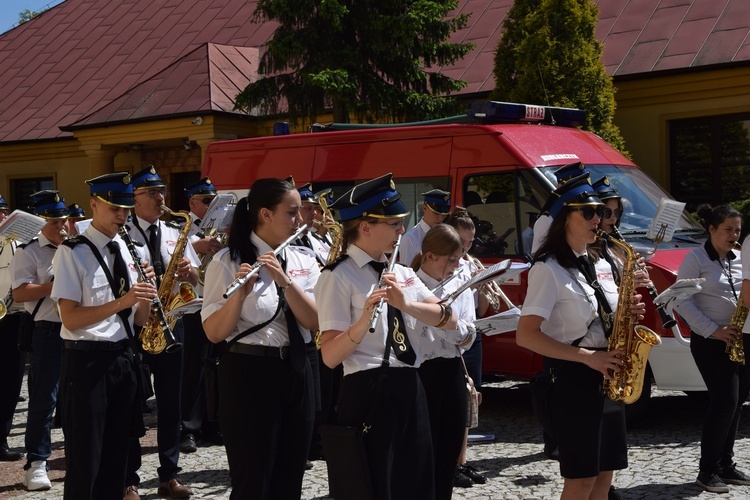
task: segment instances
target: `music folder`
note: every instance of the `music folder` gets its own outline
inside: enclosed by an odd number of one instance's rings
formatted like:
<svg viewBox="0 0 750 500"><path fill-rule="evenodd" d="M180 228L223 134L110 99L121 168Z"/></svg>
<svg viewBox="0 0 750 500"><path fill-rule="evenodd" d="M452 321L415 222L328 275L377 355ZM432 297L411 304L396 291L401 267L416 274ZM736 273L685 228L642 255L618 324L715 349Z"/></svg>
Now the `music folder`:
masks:
<svg viewBox="0 0 750 500"><path fill-rule="evenodd" d="M18 209L12 212L0 225L0 242L6 242L15 241L19 244L25 244L38 235L41 230L46 224L45 219Z"/></svg>

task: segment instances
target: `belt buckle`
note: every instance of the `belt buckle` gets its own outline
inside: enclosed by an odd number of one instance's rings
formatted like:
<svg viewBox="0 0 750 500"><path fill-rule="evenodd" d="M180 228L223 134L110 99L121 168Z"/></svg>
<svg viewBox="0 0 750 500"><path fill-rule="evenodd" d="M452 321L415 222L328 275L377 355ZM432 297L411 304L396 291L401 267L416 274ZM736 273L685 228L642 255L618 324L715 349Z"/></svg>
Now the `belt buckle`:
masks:
<svg viewBox="0 0 750 500"><path fill-rule="evenodd" d="M279 355L281 360L285 359L284 350L283 352L284 346L280 346L279 349Z"/></svg>

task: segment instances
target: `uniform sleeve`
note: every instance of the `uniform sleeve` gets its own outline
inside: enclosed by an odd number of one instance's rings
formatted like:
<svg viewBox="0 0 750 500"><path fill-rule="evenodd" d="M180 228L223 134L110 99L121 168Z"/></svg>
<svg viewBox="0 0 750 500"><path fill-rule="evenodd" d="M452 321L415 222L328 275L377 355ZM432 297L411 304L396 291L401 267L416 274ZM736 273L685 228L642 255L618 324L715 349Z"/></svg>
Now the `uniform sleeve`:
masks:
<svg viewBox="0 0 750 500"><path fill-rule="evenodd" d="M220 257L218 253L213 260L209 264L205 274L205 280L203 292L203 300L201 312L201 317L203 322L215 312L222 308L228 299L224 299L223 295L228 285L234 278L235 273L238 268L237 266L233 271Z"/></svg>
<svg viewBox="0 0 750 500"><path fill-rule="evenodd" d="M11 262L12 286L14 289L24 284L35 283L37 276L37 269L36 264L33 259L31 253L24 248L19 248L16 253L14 258Z"/></svg>
<svg viewBox="0 0 750 500"><path fill-rule="evenodd" d="M344 331L359 318L353 318L351 311L352 294L349 288L340 277L339 274L329 270L321 272L314 290L314 295L318 308L319 327L322 332L329 330L333 330Z"/></svg>
<svg viewBox="0 0 750 500"><path fill-rule="evenodd" d="M77 269L76 260L72 249L64 245L60 245L53 260L53 273L55 277L51 294L51 298L56 302L60 299L67 299L80 304L82 303L83 291L82 277L78 274Z"/></svg>
<svg viewBox="0 0 750 500"><path fill-rule="evenodd" d="M541 215L537 220L534 225L533 230L533 236L531 250L532 255L537 251L544 241L551 225L552 219L549 215Z"/></svg>
<svg viewBox="0 0 750 500"><path fill-rule="evenodd" d="M475 335L476 331L474 325L476 318L476 314L474 306L473 295L470 290L466 290L459 295L452 305L452 309L458 320L457 328L453 330L443 330L447 341L456 345L463 344L471 336ZM468 350L472 346L470 344L463 347L464 350Z"/></svg>
<svg viewBox="0 0 750 500"><path fill-rule="evenodd" d="M421 248L416 248L415 238L413 236L413 230L416 230L416 226L404 235L399 249L399 262L405 266L409 267L414 256L421 251Z"/></svg>
<svg viewBox="0 0 750 500"><path fill-rule="evenodd" d="M719 326L711 319L704 314L697 306L694 301L695 294L679 304L675 309L685 321L692 330L704 337L708 338ZM700 267L700 263L695 252L690 252L685 257L678 271L677 279L692 279L702 277L702 271Z"/></svg>
<svg viewBox="0 0 750 500"><path fill-rule="evenodd" d="M558 299L556 280L554 273L548 264L541 262L537 262L530 270L528 276L528 282L527 295L522 308L522 316L536 315L546 320L549 319L553 308Z"/></svg>

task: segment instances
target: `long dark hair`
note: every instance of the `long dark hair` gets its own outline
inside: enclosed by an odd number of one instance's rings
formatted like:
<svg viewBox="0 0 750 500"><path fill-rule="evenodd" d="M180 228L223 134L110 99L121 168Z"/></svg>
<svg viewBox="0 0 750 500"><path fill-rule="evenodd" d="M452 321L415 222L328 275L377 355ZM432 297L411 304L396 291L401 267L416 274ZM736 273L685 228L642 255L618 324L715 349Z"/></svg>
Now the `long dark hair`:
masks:
<svg viewBox="0 0 750 500"><path fill-rule="evenodd" d="M249 234L257 228L261 209L265 208L274 211L288 193L295 190L295 186L286 180L275 178L263 178L257 180L253 183L247 196L239 200L234 212L227 244L232 259L244 263L254 263L258 256L258 250L251 241Z"/></svg>
<svg viewBox="0 0 750 500"><path fill-rule="evenodd" d="M569 207L564 207L553 220L550 226L546 236L534 256L534 262L538 261L542 261L549 256L553 256L562 267L567 268L576 268L577 266L575 254L568 244L566 239L565 230L567 218L570 211Z"/></svg>

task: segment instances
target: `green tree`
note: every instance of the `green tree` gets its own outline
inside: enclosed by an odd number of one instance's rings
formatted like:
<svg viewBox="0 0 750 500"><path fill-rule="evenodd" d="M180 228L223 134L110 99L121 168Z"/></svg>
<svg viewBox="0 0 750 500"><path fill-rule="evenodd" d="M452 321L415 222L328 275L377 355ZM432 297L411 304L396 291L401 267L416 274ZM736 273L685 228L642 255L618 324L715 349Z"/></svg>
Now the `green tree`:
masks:
<svg viewBox="0 0 750 500"><path fill-rule="evenodd" d="M24 9L26 10L21 11L18 16L19 16L18 24L20 25L31 20L32 19L38 16L38 15L42 13L38 11L33 11L28 9Z"/></svg>
<svg viewBox="0 0 750 500"><path fill-rule="evenodd" d="M617 149L625 153L625 145L618 128L612 121L615 111L614 86L601 61L602 47L594 35L598 17L598 9L592 0L516 0L505 21L503 33L497 49L494 69L496 85L491 97L496 100L533 104L580 108L588 113L583 128L599 135Z"/></svg>
<svg viewBox="0 0 750 500"><path fill-rule="evenodd" d="M454 112L457 106L450 94L465 87L466 82L451 78L439 71L439 67L453 64L474 48L473 44L451 43L447 41L452 33L467 26L468 15L460 15L449 19L445 18L459 3L454 0L260 0L254 16L254 22L276 21L280 24L269 42L257 70L263 77L247 86L237 97L236 109L248 111L255 109L264 114L286 113L291 121L311 120L332 107L335 122L348 122L351 113L361 122L421 120L445 116Z"/></svg>

